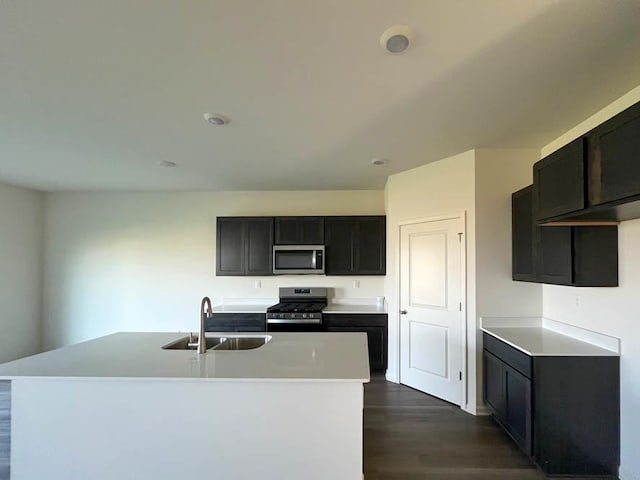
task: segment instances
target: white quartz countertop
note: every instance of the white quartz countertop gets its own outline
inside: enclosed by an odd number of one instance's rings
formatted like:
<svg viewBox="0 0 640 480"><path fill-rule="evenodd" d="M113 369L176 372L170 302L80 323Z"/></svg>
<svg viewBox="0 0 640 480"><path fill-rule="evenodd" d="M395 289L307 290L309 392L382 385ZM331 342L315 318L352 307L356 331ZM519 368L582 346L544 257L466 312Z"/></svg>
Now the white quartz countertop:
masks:
<svg viewBox="0 0 640 480"><path fill-rule="evenodd" d="M162 346L185 336L185 333L117 333L0 365L0 379L10 379L23 377L80 378L196 379L211 381L219 380L302 381L338 381L369 382L369 362L366 333L268 333L273 339L257 349L237 351L209 351L201 356L190 350L162 350ZM249 334L228 334L227 336L252 336Z"/></svg>
<svg viewBox="0 0 640 480"><path fill-rule="evenodd" d="M216 313L266 313L267 308L274 304L272 303L268 304L253 304L255 305L247 304L231 304L217 305L213 307L213 312Z"/></svg>
<svg viewBox="0 0 640 480"><path fill-rule="evenodd" d="M557 331L548 327L553 325L546 322L538 325L533 324L513 325L506 324L502 325L487 325L483 324L481 330L525 353L532 356L619 356L618 352L603 347Z"/></svg>

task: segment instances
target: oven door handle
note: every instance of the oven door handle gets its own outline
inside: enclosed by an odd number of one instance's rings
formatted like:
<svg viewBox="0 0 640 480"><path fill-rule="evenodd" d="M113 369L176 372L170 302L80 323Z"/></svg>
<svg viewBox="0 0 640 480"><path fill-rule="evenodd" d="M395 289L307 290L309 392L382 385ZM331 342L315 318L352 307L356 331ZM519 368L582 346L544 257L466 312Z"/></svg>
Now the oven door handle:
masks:
<svg viewBox="0 0 640 480"><path fill-rule="evenodd" d="M321 324L323 320L319 319L267 319L267 324Z"/></svg>

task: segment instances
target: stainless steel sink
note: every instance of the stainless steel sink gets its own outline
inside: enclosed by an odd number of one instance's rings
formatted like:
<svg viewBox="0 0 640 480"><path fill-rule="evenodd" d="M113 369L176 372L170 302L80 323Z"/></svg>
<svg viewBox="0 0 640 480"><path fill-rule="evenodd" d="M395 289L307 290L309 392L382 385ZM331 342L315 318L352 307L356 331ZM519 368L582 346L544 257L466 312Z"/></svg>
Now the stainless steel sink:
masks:
<svg viewBox="0 0 640 480"><path fill-rule="evenodd" d="M258 348L264 345L270 341L272 337L269 335L259 335L255 336L228 336L219 344L212 349L213 351L234 350L249 350Z"/></svg>
<svg viewBox="0 0 640 480"><path fill-rule="evenodd" d="M206 337L206 349L216 351L226 351L249 350L258 348L264 345L270 341L272 337L268 335L229 335L225 336ZM198 344L198 335L191 335L179 339L163 346L162 349L173 350L197 350Z"/></svg>
<svg viewBox="0 0 640 480"><path fill-rule="evenodd" d="M198 335L191 335L186 337L181 338L163 346L162 349L175 350L197 350L198 344ZM206 348L210 349L218 345L225 340L225 337L206 337Z"/></svg>

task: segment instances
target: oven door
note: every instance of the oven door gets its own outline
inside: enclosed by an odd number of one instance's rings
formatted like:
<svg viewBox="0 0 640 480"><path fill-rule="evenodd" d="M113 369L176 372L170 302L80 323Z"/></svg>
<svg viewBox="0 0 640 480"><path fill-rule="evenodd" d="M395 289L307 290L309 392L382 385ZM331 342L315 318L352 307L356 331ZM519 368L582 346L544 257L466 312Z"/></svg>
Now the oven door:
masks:
<svg viewBox="0 0 640 480"><path fill-rule="evenodd" d="M273 247L273 274L324 274L324 246L288 246L278 245Z"/></svg>

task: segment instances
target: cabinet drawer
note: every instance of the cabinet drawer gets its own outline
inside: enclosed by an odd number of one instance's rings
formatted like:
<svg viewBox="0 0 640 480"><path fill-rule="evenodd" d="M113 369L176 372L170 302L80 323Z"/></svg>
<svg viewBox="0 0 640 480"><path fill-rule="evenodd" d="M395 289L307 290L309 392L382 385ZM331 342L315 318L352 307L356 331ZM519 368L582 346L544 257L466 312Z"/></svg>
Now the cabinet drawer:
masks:
<svg viewBox="0 0 640 480"><path fill-rule="evenodd" d="M484 332L483 341L484 349L491 353L498 358L511 367L527 377L531 379L532 373L532 360L530 356L516 349L488 334Z"/></svg>
<svg viewBox="0 0 640 480"><path fill-rule="evenodd" d="M206 320L205 327L206 331L236 331L241 332L243 331L252 332L266 331L266 314L241 313L215 313Z"/></svg>
<svg viewBox="0 0 640 480"><path fill-rule="evenodd" d="M387 314L323 314L323 324L326 326L380 326L387 327Z"/></svg>

